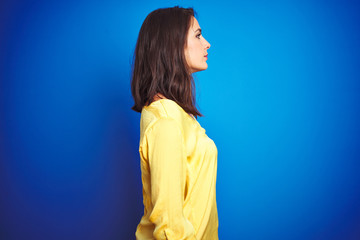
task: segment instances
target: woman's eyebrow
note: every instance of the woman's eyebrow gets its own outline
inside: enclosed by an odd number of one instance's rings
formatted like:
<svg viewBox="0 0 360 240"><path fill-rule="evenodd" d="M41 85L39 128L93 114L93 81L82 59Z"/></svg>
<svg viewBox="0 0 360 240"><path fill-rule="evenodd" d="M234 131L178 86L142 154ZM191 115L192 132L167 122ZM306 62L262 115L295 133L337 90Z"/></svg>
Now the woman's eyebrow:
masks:
<svg viewBox="0 0 360 240"><path fill-rule="evenodd" d="M201 28L198 28L198 29L193 32L195 32L199 31L201 34Z"/></svg>

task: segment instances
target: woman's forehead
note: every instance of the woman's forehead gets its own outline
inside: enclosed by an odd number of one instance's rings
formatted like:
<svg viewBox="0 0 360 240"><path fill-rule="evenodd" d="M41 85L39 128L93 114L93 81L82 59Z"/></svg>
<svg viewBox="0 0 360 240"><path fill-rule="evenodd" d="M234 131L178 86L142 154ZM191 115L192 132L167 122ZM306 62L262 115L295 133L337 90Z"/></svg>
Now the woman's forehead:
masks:
<svg viewBox="0 0 360 240"><path fill-rule="evenodd" d="M200 28L199 24L196 18L194 17L192 17L192 27L191 28L195 31Z"/></svg>

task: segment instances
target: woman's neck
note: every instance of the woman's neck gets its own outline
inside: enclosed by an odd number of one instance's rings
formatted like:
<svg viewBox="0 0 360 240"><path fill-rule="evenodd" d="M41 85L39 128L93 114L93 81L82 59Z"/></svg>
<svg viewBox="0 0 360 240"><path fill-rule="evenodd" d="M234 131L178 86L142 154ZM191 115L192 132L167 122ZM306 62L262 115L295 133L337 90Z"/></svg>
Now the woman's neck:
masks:
<svg viewBox="0 0 360 240"><path fill-rule="evenodd" d="M166 100L166 97L159 93L158 93L154 96L153 100L156 101L160 99L164 99L165 98Z"/></svg>

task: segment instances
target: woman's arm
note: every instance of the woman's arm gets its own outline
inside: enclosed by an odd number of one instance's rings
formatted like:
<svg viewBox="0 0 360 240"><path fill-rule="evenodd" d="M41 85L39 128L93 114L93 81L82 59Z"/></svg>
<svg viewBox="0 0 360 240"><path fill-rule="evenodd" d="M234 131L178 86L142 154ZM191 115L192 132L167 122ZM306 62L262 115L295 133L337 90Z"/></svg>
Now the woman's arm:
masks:
<svg viewBox="0 0 360 240"><path fill-rule="evenodd" d="M180 126L174 119L166 118L161 118L155 123L147 134L148 154L151 178L151 197L153 208L149 218L155 225L155 229L152 235L157 239L167 239L174 240L187 239L192 240L196 239L194 227L184 216L183 209L185 184L186 178L186 155L184 149L184 143L183 134Z"/></svg>

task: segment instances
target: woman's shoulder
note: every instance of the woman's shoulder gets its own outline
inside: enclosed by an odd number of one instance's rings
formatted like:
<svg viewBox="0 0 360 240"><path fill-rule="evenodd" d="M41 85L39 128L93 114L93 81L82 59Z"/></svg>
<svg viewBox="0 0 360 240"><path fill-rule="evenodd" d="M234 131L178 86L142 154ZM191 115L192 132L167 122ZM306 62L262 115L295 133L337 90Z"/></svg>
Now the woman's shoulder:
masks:
<svg viewBox="0 0 360 240"><path fill-rule="evenodd" d="M140 123L141 131L144 131L156 122L161 119L173 119L179 122L180 124L183 120L185 111L174 101L169 99L160 99L153 102L149 105L148 106L144 106L141 112L141 118Z"/></svg>
<svg viewBox="0 0 360 240"><path fill-rule="evenodd" d="M150 105L146 106L143 107L141 114L142 117L145 116L149 115L155 118L173 118L177 119L182 118L184 113L186 113L179 104L174 101L173 100L164 98L165 99L160 99L152 102Z"/></svg>
<svg viewBox="0 0 360 240"><path fill-rule="evenodd" d="M174 127L182 128L184 122L187 114L175 101L169 99L163 98L165 99L160 99L153 102L149 106L144 106L141 112L140 127L140 141L141 143L143 138L146 134L150 133L153 127L164 122L173 124ZM170 124L164 124L165 127Z"/></svg>

